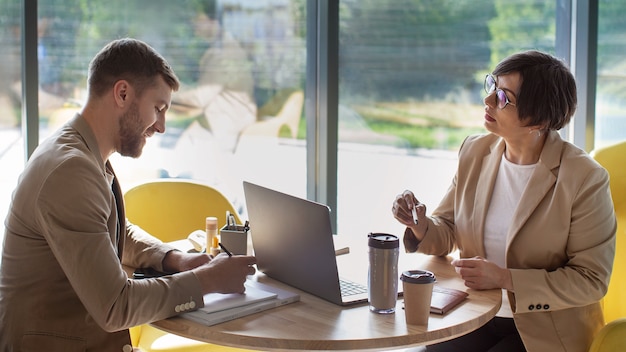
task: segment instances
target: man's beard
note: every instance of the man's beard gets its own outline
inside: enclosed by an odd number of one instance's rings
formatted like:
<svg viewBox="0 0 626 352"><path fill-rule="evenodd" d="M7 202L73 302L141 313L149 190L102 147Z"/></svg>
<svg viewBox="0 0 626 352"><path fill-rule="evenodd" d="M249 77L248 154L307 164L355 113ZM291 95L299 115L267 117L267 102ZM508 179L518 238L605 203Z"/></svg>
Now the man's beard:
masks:
<svg viewBox="0 0 626 352"><path fill-rule="evenodd" d="M120 149L117 151L123 156L129 156L135 158L139 157L142 153L143 148L145 144L145 129L139 116L139 110L136 103L132 103L128 111L120 118L119 123L120 145Z"/></svg>

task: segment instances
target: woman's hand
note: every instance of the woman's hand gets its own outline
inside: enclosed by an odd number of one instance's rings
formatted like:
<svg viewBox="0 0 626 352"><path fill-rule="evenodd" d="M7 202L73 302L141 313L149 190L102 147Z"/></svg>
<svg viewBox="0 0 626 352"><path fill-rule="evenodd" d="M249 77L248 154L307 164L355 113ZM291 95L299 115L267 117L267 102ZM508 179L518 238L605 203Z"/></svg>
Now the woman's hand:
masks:
<svg viewBox="0 0 626 352"><path fill-rule="evenodd" d="M421 241L425 235L428 229L428 223L426 220L426 206L418 201L410 190L405 190L402 194L398 195L393 203L392 212L395 218L402 224L410 228L417 240Z"/></svg>
<svg viewBox="0 0 626 352"><path fill-rule="evenodd" d="M501 267L492 262L480 257L472 257L474 258L460 259L453 260L451 264L455 267L456 272L460 274L461 278L465 281L465 285L470 288L480 290L502 288L512 291L513 287L511 274L509 270Z"/></svg>

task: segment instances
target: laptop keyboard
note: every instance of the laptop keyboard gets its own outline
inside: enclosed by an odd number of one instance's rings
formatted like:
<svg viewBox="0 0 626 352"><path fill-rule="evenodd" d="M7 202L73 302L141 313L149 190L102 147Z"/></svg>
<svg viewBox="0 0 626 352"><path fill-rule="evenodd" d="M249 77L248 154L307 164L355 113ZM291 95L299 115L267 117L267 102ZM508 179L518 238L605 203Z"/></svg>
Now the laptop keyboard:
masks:
<svg viewBox="0 0 626 352"><path fill-rule="evenodd" d="M340 283L341 293L342 296L347 296L365 293L367 292L367 287L361 284L344 279L340 279Z"/></svg>

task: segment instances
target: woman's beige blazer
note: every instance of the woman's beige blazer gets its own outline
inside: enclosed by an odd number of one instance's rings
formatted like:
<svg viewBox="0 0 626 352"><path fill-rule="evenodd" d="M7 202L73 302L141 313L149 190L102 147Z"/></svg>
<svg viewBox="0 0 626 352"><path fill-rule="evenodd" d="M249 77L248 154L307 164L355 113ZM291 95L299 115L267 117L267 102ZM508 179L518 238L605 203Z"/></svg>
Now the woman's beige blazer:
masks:
<svg viewBox="0 0 626 352"><path fill-rule="evenodd" d="M599 302L607 290L614 257L616 224L610 191L608 173L586 153L573 145L562 140L557 132L551 131L548 136L539 161L510 223L506 253L506 263L512 274L514 291L508 293L517 327L528 352L587 351L594 335L604 324ZM438 207L429 219L429 228L422 242L418 244L408 230L405 236L406 250L445 256L458 247L461 257L485 256L483 233L486 215L497 173L505 145L502 138L489 134L467 138L460 150L458 169L450 188Z"/></svg>

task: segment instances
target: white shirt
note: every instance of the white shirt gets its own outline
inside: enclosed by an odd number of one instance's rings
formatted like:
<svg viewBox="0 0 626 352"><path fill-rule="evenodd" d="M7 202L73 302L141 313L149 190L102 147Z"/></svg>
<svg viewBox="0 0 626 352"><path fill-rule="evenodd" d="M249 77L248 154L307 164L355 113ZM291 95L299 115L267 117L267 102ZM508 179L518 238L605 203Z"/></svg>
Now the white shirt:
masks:
<svg viewBox="0 0 626 352"><path fill-rule="evenodd" d="M486 259L504 268L506 267L506 248L507 242L510 236L509 231L511 220L517 208L522 195L537 164L529 165L519 165L508 161L503 153L495 183L491 200L486 217L484 235L484 243ZM503 290L503 300L502 307L496 316L512 317L505 290Z"/></svg>

